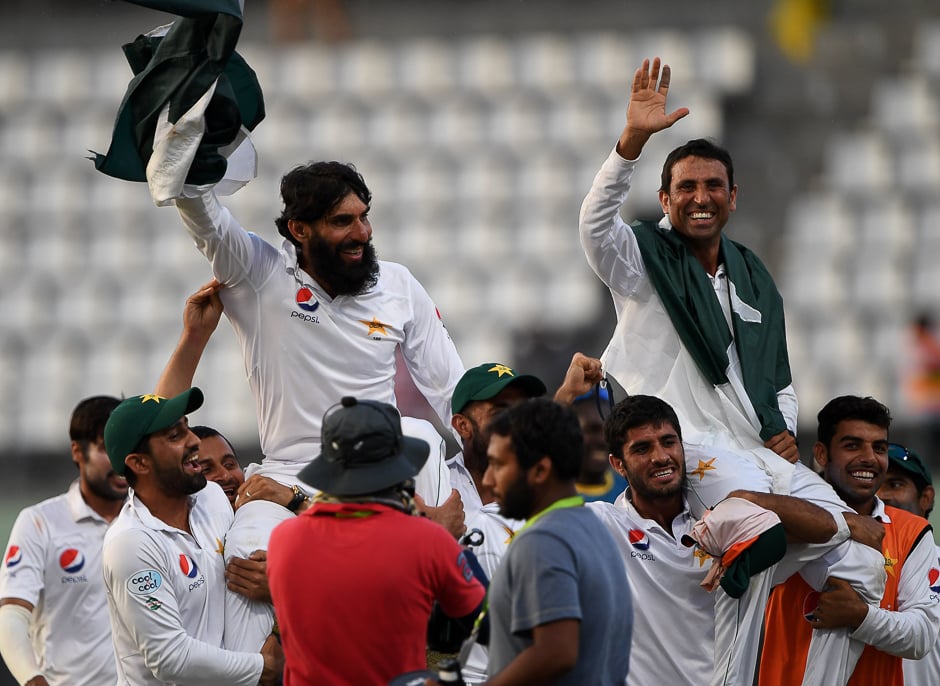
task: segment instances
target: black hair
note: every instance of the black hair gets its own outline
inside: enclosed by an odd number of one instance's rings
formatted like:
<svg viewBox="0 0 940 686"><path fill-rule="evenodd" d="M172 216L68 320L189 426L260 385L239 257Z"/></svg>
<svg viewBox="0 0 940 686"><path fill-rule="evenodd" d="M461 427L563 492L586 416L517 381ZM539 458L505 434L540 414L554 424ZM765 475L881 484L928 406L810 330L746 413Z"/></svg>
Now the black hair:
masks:
<svg viewBox="0 0 940 686"><path fill-rule="evenodd" d="M672 425L681 442L682 437L680 424L674 409L667 403L658 397L645 395L630 395L615 405L605 423L605 436L610 454L618 457L622 455L623 446L630 429L646 425L660 426L667 423Z"/></svg>
<svg viewBox="0 0 940 686"><path fill-rule="evenodd" d="M372 196L363 178L353 165L334 161L321 161L295 167L281 178L280 191L284 207L281 216L274 220L280 234L299 247L298 241L293 237L288 228L288 221L292 219L312 223L321 219L351 192L356 194L363 203L370 205Z"/></svg>
<svg viewBox="0 0 940 686"><path fill-rule="evenodd" d="M90 444L102 440L106 423L112 412L121 402L117 397L103 396L93 396L80 401L73 411L70 421L69 432L70 439L77 442L84 453Z"/></svg>
<svg viewBox="0 0 940 686"><path fill-rule="evenodd" d="M198 438L202 439L214 437L219 437L228 445L231 450L233 455L237 457L235 449L231 441L219 431L211 427L202 425L188 427Z"/></svg>
<svg viewBox="0 0 940 686"><path fill-rule="evenodd" d="M817 416L818 425L817 434L817 441L829 448L839 422L847 420L859 420L886 429L890 428L891 418L889 409L883 404L871 397L862 397L851 395L837 397L829 401L819 412Z"/></svg>
<svg viewBox="0 0 940 686"><path fill-rule="evenodd" d="M514 405L496 416L488 426L488 431L492 434L509 437L520 468L528 469L546 455L551 460L555 473L561 480L573 480L579 475L583 453L583 439L577 415L570 407L564 407L546 398L533 398Z"/></svg>
<svg viewBox="0 0 940 686"><path fill-rule="evenodd" d="M734 176L733 163L729 152L712 141L700 138L689 141L683 145L676 148L669 153L664 163L661 174L661 191L669 192L671 184L673 166L682 159L689 157L697 157L718 160L724 165L728 178L729 189L734 187Z"/></svg>

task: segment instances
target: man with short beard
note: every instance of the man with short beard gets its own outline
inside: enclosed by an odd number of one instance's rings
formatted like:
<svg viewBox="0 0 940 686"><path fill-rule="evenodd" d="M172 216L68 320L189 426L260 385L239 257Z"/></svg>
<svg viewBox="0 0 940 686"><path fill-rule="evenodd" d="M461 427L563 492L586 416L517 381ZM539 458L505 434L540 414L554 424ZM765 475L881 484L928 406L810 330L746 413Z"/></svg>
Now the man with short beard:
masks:
<svg viewBox="0 0 940 686"><path fill-rule="evenodd" d="M490 616L488 686L506 686L535 684L621 686L628 673L633 620L631 593L612 537L575 491L584 446L578 419L572 410L547 399L537 398L516 404L499 415L489 424L488 465L483 482L492 491L504 517L528 520L525 526L516 534L492 580L488 593Z"/></svg>
<svg viewBox="0 0 940 686"><path fill-rule="evenodd" d="M901 658L922 659L937 643L940 609L937 596L928 585L930 571L938 563L930 524L918 515L886 505L876 495L886 475L889 462L888 438L891 416L888 408L873 398L848 395L831 399L818 413L817 441L813 448L814 459L843 501L861 516L879 520L885 533L879 549L888 578L879 607L868 604L846 581L833 574L818 593L797 574L774 589L767 607L759 683L763 686L799 686L806 683L803 674L814 668L825 671L831 684L847 683L851 686L899 686L905 683ZM840 629L848 631L853 643L853 659L846 664L827 655L817 655L817 666L809 646L813 635Z"/></svg>
<svg viewBox="0 0 940 686"><path fill-rule="evenodd" d="M128 499L104 541L102 565L109 608L119 684L154 684L221 683L246 686L278 684L284 660L276 637L270 635L259 653L223 650L225 584L221 542L235 517L223 491L215 482L207 482L199 463L199 439L189 428L186 415L201 406L204 397L197 387L168 399L155 394L129 397L114 409L104 429L105 444L114 472L124 475L129 486Z"/></svg>
<svg viewBox="0 0 940 686"><path fill-rule="evenodd" d="M613 504L601 501L588 504L614 537L626 571L626 580L635 598L656 598L656 602L635 604L634 635L627 686L661 683L673 686L695 686L714 670L715 651L716 598L700 586L712 564L710 556L683 543L683 537L691 533L695 520L688 503L686 459L679 420L673 408L659 397L632 394L615 405L604 425L610 463L629 484ZM835 526L823 508L793 497L735 490L729 495L751 501L776 513L789 538L794 541L826 538L825 525ZM662 645L670 645L669 651L661 651ZM758 566L756 561L749 561L754 570Z"/></svg>
<svg viewBox="0 0 940 686"><path fill-rule="evenodd" d="M23 509L13 526L0 574L0 652L17 683L33 686L93 686L115 682L116 675L104 584L101 580L101 547L105 535L127 496L127 483L113 471L104 447L103 432L107 418L120 401L111 396L94 396L77 403L70 420L71 458L80 473L67 492ZM81 632L74 629L74 622L81 623Z"/></svg>

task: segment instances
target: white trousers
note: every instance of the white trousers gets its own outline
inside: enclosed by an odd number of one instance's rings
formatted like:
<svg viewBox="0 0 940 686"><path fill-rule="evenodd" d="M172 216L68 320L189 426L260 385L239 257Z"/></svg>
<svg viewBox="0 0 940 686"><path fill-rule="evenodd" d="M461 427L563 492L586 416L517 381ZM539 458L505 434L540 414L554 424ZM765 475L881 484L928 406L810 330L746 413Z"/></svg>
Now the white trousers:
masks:
<svg viewBox="0 0 940 686"><path fill-rule="evenodd" d="M832 514L838 528L837 534L828 542L821 544L790 544L784 558L773 567L751 577L749 588L739 599L730 598L721 588L715 591L715 667L710 686L752 686L757 664L764 613L771 589L798 571L816 591L822 590L829 576L846 579L867 603L877 606L883 594L886 577L882 553L848 538L848 528L841 513L851 510L824 480L803 464L794 465L789 479L782 480L779 473L767 467L773 460L765 455L755 456L754 451L722 449L686 445L687 497L692 512L697 518L735 489L777 493L802 498L819 506ZM862 643L850 639L848 629L814 632L803 680L803 686L845 686L864 647ZM789 483L788 492L780 493L780 483Z"/></svg>

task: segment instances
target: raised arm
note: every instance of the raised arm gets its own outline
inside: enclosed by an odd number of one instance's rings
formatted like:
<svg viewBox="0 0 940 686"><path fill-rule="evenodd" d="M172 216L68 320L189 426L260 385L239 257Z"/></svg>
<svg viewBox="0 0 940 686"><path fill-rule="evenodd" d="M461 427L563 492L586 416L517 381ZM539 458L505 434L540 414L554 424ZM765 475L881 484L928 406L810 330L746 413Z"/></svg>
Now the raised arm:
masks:
<svg viewBox="0 0 940 686"><path fill-rule="evenodd" d="M688 108L679 108L667 114L666 109L666 101L671 79L671 70L669 66L661 64L660 58L656 57L651 63L649 59L644 60L642 66L635 70L627 112L627 121L616 148L619 155L628 160L638 159L643 147L652 135L664 129L671 127L675 122L689 114Z"/></svg>
<svg viewBox="0 0 940 686"><path fill-rule="evenodd" d="M214 279L202 286L186 300L183 315L183 330L178 343L160 377L155 392L163 397L172 397L190 388L199 362L207 344L217 326L223 310L219 292L222 287L218 281Z"/></svg>
<svg viewBox="0 0 940 686"><path fill-rule="evenodd" d="M572 358L562 384L555 393L553 398L555 402L564 405L571 405L577 397L591 390L593 386L603 378L601 360L589 357L577 351Z"/></svg>
<svg viewBox="0 0 940 686"><path fill-rule="evenodd" d="M665 110L671 70L657 58L650 64L649 59L634 73L625 125L616 146L595 177L591 188L582 204L579 219L580 240L589 264L601 280L616 294L624 296L630 295L643 278L645 271L634 234L621 217L621 210L630 190L637 159L644 145L653 134L670 126L690 112L687 108L680 108L669 114Z"/></svg>

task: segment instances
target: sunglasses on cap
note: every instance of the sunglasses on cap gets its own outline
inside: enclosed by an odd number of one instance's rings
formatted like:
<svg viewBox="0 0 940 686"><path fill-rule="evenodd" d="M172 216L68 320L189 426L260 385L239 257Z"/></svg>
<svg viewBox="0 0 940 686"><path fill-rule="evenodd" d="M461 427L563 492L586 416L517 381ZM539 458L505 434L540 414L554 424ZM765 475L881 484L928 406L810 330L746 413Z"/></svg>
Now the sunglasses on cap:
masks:
<svg viewBox="0 0 940 686"><path fill-rule="evenodd" d="M888 454L889 458L901 461L906 461L912 458L911 454L907 448L899 444L888 442Z"/></svg>

